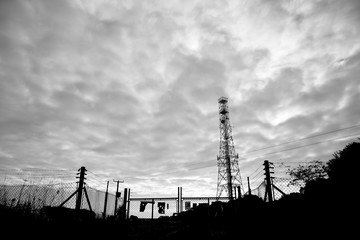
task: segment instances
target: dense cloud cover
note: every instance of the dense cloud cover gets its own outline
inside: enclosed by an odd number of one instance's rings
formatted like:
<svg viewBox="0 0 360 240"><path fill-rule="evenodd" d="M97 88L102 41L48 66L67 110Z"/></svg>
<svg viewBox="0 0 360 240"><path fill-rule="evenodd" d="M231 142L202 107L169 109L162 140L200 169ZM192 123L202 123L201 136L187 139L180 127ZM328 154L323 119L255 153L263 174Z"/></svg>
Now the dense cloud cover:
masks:
<svg viewBox="0 0 360 240"><path fill-rule="evenodd" d="M176 186L183 186L185 194L215 194L217 177L216 158L219 146L218 111L217 99L223 95L229 98L230 115L236 149L241 157L240 164L243 180L266 159L273 161L293 161L328 160L333 152L342 148L348 141L353 141L360 130L356 128L260 151L254 150L321 133L359 124L360 114L358 105L360 101L359 67L360 59L360 1L349 1L295 1L240 1L236 0L212 1L114 1L5 0L0 2L0 159L1 167L31 167L76 169L83 166L108 178L122 178L136 194L164 192L176 195ZM295 147L315 142L323 142L306 148Z"/></svg>

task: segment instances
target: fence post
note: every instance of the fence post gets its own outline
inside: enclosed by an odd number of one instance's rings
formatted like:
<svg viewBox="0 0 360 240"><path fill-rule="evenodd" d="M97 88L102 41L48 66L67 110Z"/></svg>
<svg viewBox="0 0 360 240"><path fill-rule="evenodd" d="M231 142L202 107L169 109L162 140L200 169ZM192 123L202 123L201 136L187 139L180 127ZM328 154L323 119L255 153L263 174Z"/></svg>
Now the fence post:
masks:
<svg viewBox="0 0 360 240"><path fill-rule="evenodd" d="M269 202L273 202L273 196L271 176L269 175L273 172L270 172L270 168L274 168L270 166L271 163L267 160L264 161L264 165L266 184L266 191L268 198Z"/></svg>
<svg viewBox="0 0 360 240"><path fill-rule="evenodd" d="M178 191L177 206L177 213L180 213L180 200L181 202L180 193L180 187L178 187Z"/></svg>
<svg viewBox="0 0 360 240"><path fill-rule="evenodd" d="M248 187L248 195L252 195L251 192L250 182L249 177L247 177Z"/></svg>
<svg viewBox="0 0 360 240"><path fill-rule="evenodd" d="M177 213L183 212L182 211L182 187L178 187L178 191L177 206Z"/></svg>
<svg viewBox="0 0 360 240"><path fill-rule="evenodd" d="M127 190L129 189L125 188L124 189L124 198L123 202L124 212L124 219L126 219L127 215L127 199L128 193L127 193L128 191Z"/></svg>
<svg viewBox="0 0 360 240"><path fill-rule="evenodd" d="M183 210L182 197L182 187L180 187L180 201L179 199L180 205L180 212L184 211Z"/></svg>
<svg viewBox="0 0 360 240"><path fill-rule="evenodd" d="M119 181L112 180L115 182L117 182L117 187L115 195L115 205L114 212L114 216L116 216L116 212L118 200L118 195Z"/></svg>
<svg viewBox="0 0 360 240"><path fill-rule="evenodd" d="M151 218L153 221L154 209L154 205L155 203L153 198L151 203L152 205L152 211Z"/></svg>
<svg viewBox="0 0 360 240"><path fill-rule="evenodd" d="M127 205L128 203L127 208L127 214L126 219L129 219L130 207L130 188L128 188Z"/></svg>
<svg viewBox="0 0 360 240"><path fill-rule="evenodd" d="M108 193L109 181L107 181L107 186L105 195L104 206L103 217L105 220L106 216L107 206Z"/></svg>
<svg viewBox="0 0 360 240"><path fill-rule="evenodd" d="M208 206L207 211L208 209L207 213L208 211L208 218L210 215L210 198L206 199L208 200Z"/></svg>
<svg viewBox="0 0 360 240"><path fill-rule="evenodd" d="M79 178L79 184L77 194L76 205L75 207L76 211L79 211L81 207L82 197L83 190L85 177L86 173L85 174L86 170L85 167L82 166L78 171L80 172L76 174L78 174L80 175Z"/></svg>

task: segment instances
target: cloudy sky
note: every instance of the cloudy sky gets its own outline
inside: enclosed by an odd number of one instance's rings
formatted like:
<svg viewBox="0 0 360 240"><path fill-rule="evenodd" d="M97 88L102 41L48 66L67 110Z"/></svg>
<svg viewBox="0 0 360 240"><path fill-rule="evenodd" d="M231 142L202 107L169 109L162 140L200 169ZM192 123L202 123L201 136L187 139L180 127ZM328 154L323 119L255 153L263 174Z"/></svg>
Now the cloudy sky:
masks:
<svg viewBox="0 0 360 240"><path fill-rule="evenodd" d="M177 196L177 186L182 186L184 195L215 195L217 178L216 157L219 147L218 97L228 97L235 147L240 156L239 162L243 180L257 169L265 159L275 162L297 162L330 159L332 154L360 136L360 67L360 0L285 0L281 1L259 0L226 0L222 1L198 0L171 0L147 1L125 0L0 0L0 168L26 168L67 169L75 171L82 165L99 176L126 180L123 185L131 188L135 196L167 194Z"/></svg>

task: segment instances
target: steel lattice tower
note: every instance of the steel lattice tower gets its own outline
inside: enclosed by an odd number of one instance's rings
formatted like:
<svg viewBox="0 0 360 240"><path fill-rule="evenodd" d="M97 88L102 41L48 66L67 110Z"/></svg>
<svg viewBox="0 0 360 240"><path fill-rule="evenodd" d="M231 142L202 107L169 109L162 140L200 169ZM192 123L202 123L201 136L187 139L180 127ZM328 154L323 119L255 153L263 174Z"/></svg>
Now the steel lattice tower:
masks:
<svg viewBox="0 0 360 240"><path fill-rule="evenodd" d="M219 114L220 140L219 155L217 156L218 174L217 193L216 197L219 198L225 190L229 199L233 199L233 189L239 187L243 190L242 183L240 173L240 169L238 163L238 154L236 154L233 140L232 135L232 128L230 124L229 113L228 104L227 106L228 100L225 96L218 99L219 107Z"/></svg>

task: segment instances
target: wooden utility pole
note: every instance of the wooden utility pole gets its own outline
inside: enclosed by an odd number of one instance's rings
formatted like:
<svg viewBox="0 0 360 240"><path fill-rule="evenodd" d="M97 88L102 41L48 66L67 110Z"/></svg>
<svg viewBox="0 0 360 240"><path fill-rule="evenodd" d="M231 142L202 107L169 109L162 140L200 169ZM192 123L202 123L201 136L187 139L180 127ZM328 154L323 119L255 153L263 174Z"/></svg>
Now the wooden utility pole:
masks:
<svg viewBox="0 0 360 240"><path fill-rule="evenodd" d="M267 160L265 160L264 163L265 176L266 184L266 193L265 197L268 196L268 200L269 202L273 202L273 196L272 185L271 176L270 174L274 172L270 172L270 168L274 168L273 167L269 165L273 163L271 163Z"/></svg>
<svg viewBox="0 0 360 240"><path fill-rule="evenodd" d="M107 206L108 193L109 181L107 181L107 186L105 195L104 206L103 217L105 220L106 216Z"/></svg>
<svg viewBox="0 0 360 240"><path fill-rule="evenodd" d="M117 205L118 203L118 199L120 196L120 194L118 190L119 190L119 183L123 183L125 181L121 180L112 180L117 183L117 187L115 195L115 203L114 216L116 216Z"/></svg>
<svg viewBox="0 0 360 240"><path fill-rule="evenodd" d="M79 174L79 184L77 193L76 204L75 208L78 212L79 211L81 207L82 197L83 190L84 186L84 182L86 173L85 174L86 170L85 167L82 166L78 171L80 171L76 174Z"/></svg>
<svg viewBox="0 0 360 240"><path fill-rule="evenodd" d="M78 171L77 175L81 175L80 176L75 178L79 178L78 186L76 191L71 194L66 200L62 202L59 206L60 207L64 206L70 199L76 195L76 202L75 209L78 213L81 207L82 199L83 190L84 191L88 206L90 211L92 211L91 205L87 191L85 187L84 188L85 182L83 181L87 178L85 178L86 172L87 171L85 167L81 167Z"/></svg>

